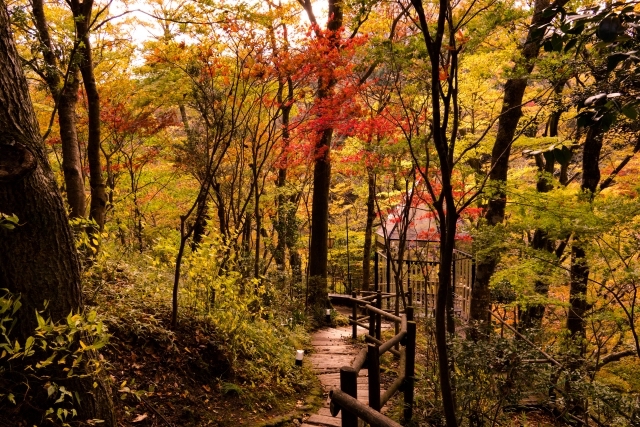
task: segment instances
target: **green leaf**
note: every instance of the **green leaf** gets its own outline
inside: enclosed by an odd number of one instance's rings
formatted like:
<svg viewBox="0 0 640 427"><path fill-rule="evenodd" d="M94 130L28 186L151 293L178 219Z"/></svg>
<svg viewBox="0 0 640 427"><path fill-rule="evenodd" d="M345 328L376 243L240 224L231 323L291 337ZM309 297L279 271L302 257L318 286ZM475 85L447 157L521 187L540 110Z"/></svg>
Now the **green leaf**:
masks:
<svg viewBox="0 0 640 427"><path fill-rule="evenodd" d="M607 70L610 71L614 70L618 65L621 62L625 60L629 57L629 53L615 53L613 54L608 56L607 61Z"/></svg>
<svg viewBox="0 0 640 427"><path fill-rule="evenodd" d="M616 38L618 34L622 32L622 25L619 17L611 15L613 16L608 16L601 21L596 32L597 37L606 42L613 42Z"/></svg>
<svg viewBox="0 0 640 427"><path fill-rule="evenodd" d="M564 146L560 147L562 148L555 148L553 153L556 160L559 164L564 166L568 164L572 156L572 152L571 151L568 147Z"/></svg>
<svg viewBox="0 0 640 427"><path fill-rule="evenodd" d="M33 336L29 336L26 341L25 346L25 353L29 352L35 341L35 339Z"/></svg>
<svg viewBox="0 0 640 427"><path fill-rule="evenodd" d="M557 33L552 36L551 40L552 46L553 51L560 52L561 52L563 47L563 43L562 36L561 36Z"/></svg>
<svg viewBox="0 0 640 427"><path fill-rule="evenodd" d="M15 301L13 307L12 315L16 313L21 307L22 305L19 299Z"/></svg>
<svg viewBox="0 0 640 427"><path fill-rule="evenodd" d="M607 111L609 112L605 113L601 119L601 124L602 128L605 132L611 128L611 127L615 122L617 117L617 113L614 111Z"/></svg>
<svg viewBox="0 0 640 427"><path fill-rule="evenodd" d="M551 41L552 40L547 40L543 43L543 47L546 52L552 52L553 50L553 45Z"/></svg>
<svg viewBox="0 0 640 427"><path fill-rule="evenodd" d="M574 35L578 35L582 33L583 32L585 27L583 23L578 23L577 25L572 28L566 31L566 34Z"/></svg>
<svg viewBox="0 0 640 427"><path fill-rule="evenodd" d="M576 45L578 41L579 40L575 38L571 38L567 43L564 48L564 52L566 53Z"/></svg>
<svg viewBox="0 0 640 427"><path fill-rule="evenodd" d="M638 117L638 112L637 108L633 103L629 103L622 107L621 110L622 114L623 114L627 117L632 120L636 120Z"/></svg>

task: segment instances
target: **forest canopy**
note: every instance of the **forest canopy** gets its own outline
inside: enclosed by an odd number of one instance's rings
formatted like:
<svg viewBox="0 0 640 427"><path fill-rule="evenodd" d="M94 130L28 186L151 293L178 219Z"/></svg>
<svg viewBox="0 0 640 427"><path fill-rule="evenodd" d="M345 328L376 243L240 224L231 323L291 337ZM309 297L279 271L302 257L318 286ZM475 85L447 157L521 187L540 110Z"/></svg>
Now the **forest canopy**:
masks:
<svg viewBox="0 0 640 427"><path fill-rule="evenodd" d="M640 424L640 351L638 293L640 289L640 156L640 6L637 1L593 2L558 0L350 0L206 1L0 0L0 414L0 425L82 425L103 422L107 425L255 425L282 414L281 426L315 407L301 403L319 387L313 371L294 367L295 349L313 350L312 331L325 326L327 308L333 328L350 321L335 309L340 298L383 290L390 293L387 309L398 316L414 304L418 326L414 421L402 418L402 402L392 400L389 416L408 425L489 426L510 424L627 426Z"/></svg>

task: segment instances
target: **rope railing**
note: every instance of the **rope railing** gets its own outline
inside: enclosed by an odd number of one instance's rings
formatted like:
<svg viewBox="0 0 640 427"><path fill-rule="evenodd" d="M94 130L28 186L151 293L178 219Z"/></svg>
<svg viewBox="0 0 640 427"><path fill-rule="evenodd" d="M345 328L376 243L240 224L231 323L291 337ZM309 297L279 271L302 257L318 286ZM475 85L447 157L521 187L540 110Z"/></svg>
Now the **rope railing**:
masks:
<svg viewBox="0 0 640 427"><path fill-rule="evenodd" d="M412 306L407 306L403 315L397 316L381 309L383 294L378 291L374 297L357 298L356 292L352 292L352 314L350 321L353 326L353 337L357 338L357 327L367 328L369 333L364 336L368 344L356 357L351 366L343 366L340 370L340 390L334 389L330 392L331 402L331 412L334 417L342 410L342 427L357 427L359 418L376 427L395 427L400 425L379 412L382 408L397 392L402 391L404 395L404 407L403 416L406 421L410 421L413 415L416 338L416 324L414 320L414 310ZM388 351L400 359L397 378L384 393L381 392L380 357ZM357 378L360 370L366 366L368 370L368 405L357 400ZM381 323L383 318L396 324L396 329L400 331L387 341L381 341ZM369 316L357 318L358 305L363 305ZM401 349L394 348L401 344L405 347ZM362 323L365 319L369 321L368 325ZM375 301L375 306L371 304Z"/></svg>

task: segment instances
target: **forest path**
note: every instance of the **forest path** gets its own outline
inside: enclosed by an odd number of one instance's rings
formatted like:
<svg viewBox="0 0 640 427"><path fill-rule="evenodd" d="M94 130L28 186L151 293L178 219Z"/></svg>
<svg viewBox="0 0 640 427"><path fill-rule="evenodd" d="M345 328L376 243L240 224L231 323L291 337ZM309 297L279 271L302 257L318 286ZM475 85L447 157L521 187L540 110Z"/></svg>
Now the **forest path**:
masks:
<svg viewBox="0 0 640 427"><path fill-rule="evenodd" d="M336 328L327 327L319 330L312 335L312 345L315 351L308 357L316 374L320 380L327 398L319 411L304 422L301 427L320 427L330 426L337 427L341 426L342 411L335 417L331 416L329 407L330 401L327 393L333 388L340 388L340 376L339 372L341 367L351 365L361 348L351 342L352 326L344 326ZM357 399L368 405L368 369L361 369L357 379ZM342 307L335 308L347 317L351 309L344 309ZM358 328L358 335L366 333L364 329ZM389 328L388 324L383 323L381 328Z"/></svg>

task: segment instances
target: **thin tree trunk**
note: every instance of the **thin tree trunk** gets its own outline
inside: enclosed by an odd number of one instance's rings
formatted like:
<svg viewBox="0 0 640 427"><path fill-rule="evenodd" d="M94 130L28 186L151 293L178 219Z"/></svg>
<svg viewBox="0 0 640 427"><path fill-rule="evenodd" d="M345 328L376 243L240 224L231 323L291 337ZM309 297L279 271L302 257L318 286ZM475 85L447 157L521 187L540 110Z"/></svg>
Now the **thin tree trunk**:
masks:
<svg viewBox="0 0 640 427"><path fill-rule="evenodd" d="M93 0L86 0L81 3L77 0L71 0L71 7L75 22L78 42L78 51L82 58L79 65L88 102L88 112L89 126L87 146L87 154L89 166L91 195L90 211L89 215L97 224L99 231L103 231L105 220L107 197L102 172L101 151L100 147L101 141L100 131L101 123L99 94L95 79L90 39L90 31L89 24L92 17Z"/></svg>
<svg viewBox="0 0 640 427"><path fill-rule="evenodd" d="M212 188L214 192L216 203L216 210L218 218L220 230L221 234L227 238L229 238L228 221L227 223L224 201L221 191L221 186L214 177L212 183Z"/></svg>
<svg viewBox="0 0 640 427"><path fill-rule="evenodd" d="M22 307L16 314L17 322L11 336L22 341L33 334L36 326L35 310L42 310L48 300L47 314L54 322L63 321L70 312L80 312L83 307L81 284L80 265L73 238L60 194L43 148L42 140L17 51L10 30L10 23L4 0L0 0L0 212L17 214L21 225L12 230L0 229L0 286L21 297ZM97 386L93 388L94 377L74 378L67 383L83 397L83 404L78 407L78 419L98 418L104 420L104 426L116 426L115 416L108 389L102 381L97 378Z"/></svg>
<svg viewBox="0 0 640 427"><path fill-rule="evenodd" d="M32 0L34 20L42 48L43 56L46 65L45 74L47 84L57 106L59 127L62 150L62 166L68 203L70 207L70 218L81 217L85 215L86 202L80 152L78 145L76 121L76 106L78 99L79 78L77 65L74 58L69 58L70 61L67 80L65 81L54 52L44 11L43 0Z"/></svg>
<svg viewBox="0 0 640 427"><path fill-rule="evenodd" d="M550 0L536 0L534 4L534 13L526 41L521 51L522 57L514 67L514 72L525 72L523 77L508 79L505 84L503 104L498 124L498 130L492 153L490 181L494 190L485 215L486 224L491 227L503 222L506 204L506 185L511 147L518 123L522 115L521 105L527 84L527 76L533 69L535 60L538 56L541 43L540 38L534 38L535 27L547 22L552 18L543 16L542 11L550 5ZM498 260L496 256L489 255L482 259L478 259L476 280L473 287L470 309L470 319L481 324L481 328L487 330L491 323L488 312L491 305L489 287L489 281L495 270ZM469 334L472 339L476 339L480 336L476 330ZM568 0L556 0L555 4L563 6Z"/></svg>
<svg viewBox="0 0 640 427"><path fill-rule="evenodd" d="M76 107L78 99L79 76L76 68L70 78L71 81L63 88L58 105L58 117L62 149L62 166L64 175L67 198L70 208L70 217L74 218L79 217L84 217L86 208L86 199L83 174L81 164L81 156L78 143L76 119Z"/></svg>
<svg viewBox="0 0 640 427"><path fill-rule="evenodd" d="M260 244L261 246L262 228L262 217L259 206L260 196L259 188L258 183L258 174L257 167L254 167L253 175L254 183L254 213L256 225L255 230L256 230L255 235L256 235L255 242L254 270L254 278L258 278L260 275L260 268L259 270L260 262L261 251Z"/></svg>
<svg viewBox="0 0 640 427"><path fill-rule="evenodd" d="M536 187L538 192L543 193L550 192L553 188L553 183L549 176L553 174L555 169L555 161L553 157L545 157L541 154L536 155L536 161L540 175ZM545 304L539 303L529 305L523 311L518 326L522 330L540 326L545 312ZM548 237L548 233L542 229L535 229L532 242L532 248L536 250L544 250L551 254L555 252L554 242ZM548 120L546 132L549 137L557 137L559 121L563 111L562 109L557 108L552 112ZM539 296L548 297L549 283L543 278L537 278L534 283L534 290ZM562 91L568 79L563 79L554 88L556 99L561 102ZM561 167L565 166L561 163Z"/></svg>
<svg viewBox="0 0 640 427"><path fill-rule="evenodd" d="M579 235L574 235L571 254L570 281L570 307L567 320L567 328L573 339L580 340L584 338L586 325L584 316L589 307L586 298L586 294L590 271L585 252ZM597 124L588 129L584 144L583 155L582 181L581 188L588 198L592 201L600 179L600 172L599 163L603 134L601 129ZM580 345L581 356L586 349L585 345Z"/></svg>
<svg viewBox="0 0 640 427"><path fill-rule="evenodd" d="M367 214L364 245L363 252L363 289L368 291L372 289L371 282L371 255L373 246L373 224L376 218L375 203L375 196L376 192L375 185L375 174L368 170L368 186L367 209Z"/></svg>

